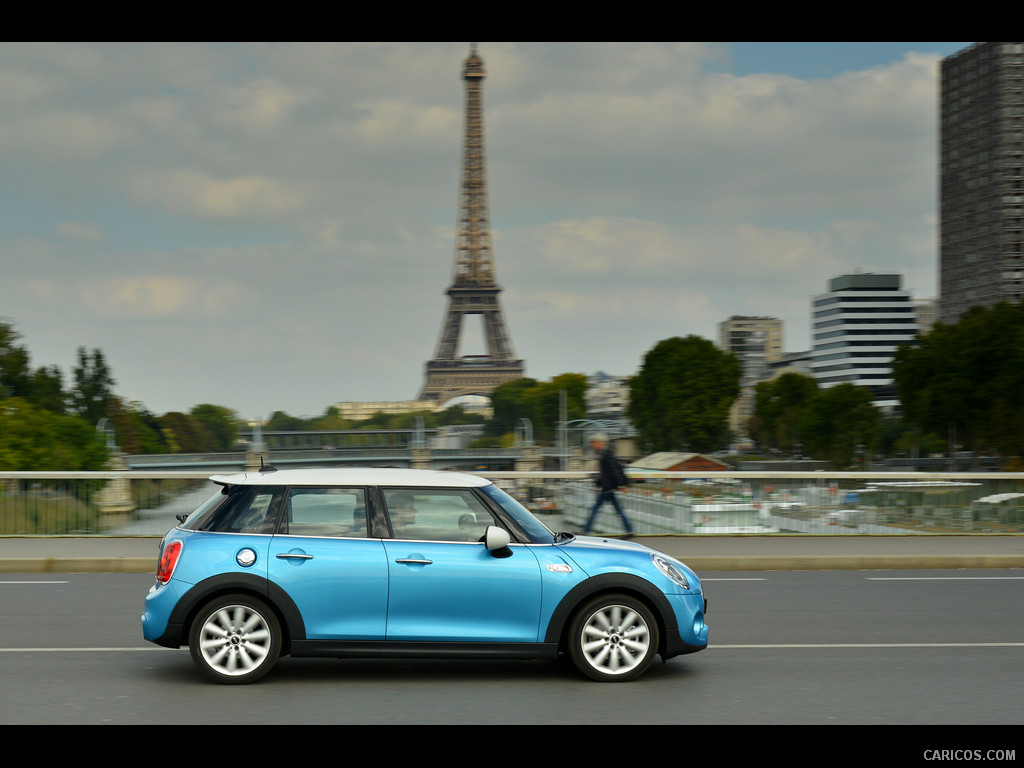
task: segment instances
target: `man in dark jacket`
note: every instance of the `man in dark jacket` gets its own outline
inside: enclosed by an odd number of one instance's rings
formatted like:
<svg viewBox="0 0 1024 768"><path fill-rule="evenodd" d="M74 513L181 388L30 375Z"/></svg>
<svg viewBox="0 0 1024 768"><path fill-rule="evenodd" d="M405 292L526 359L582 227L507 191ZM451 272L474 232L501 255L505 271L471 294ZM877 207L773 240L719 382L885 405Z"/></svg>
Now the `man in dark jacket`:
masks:
<svg viewBox="0 0 1024 768"><path fill-rule="evenodd" d="M598 454L599 472L596 480L597 496L583 531L585 535L589 533L601 507L606 501L610 501L613 507L621 519L625 529L625 537L630 539L633 535L633 530L629 520L624 512L616 495L617 489L625 491L629 481L620 463L609 446L608 439L604 434L598 433L589 438L591 445Z"/></svg>

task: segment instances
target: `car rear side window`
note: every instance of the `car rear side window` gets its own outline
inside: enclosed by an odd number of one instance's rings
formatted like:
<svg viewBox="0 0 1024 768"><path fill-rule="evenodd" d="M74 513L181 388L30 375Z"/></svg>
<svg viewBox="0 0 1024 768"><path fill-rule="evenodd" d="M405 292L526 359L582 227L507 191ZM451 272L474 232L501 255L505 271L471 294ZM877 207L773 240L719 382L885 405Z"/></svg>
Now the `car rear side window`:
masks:
<svg viewBox="0 0 1024 768"><path fill-rule="evenodd" d="M186 522L185 527L195 530L213 532L272 534L275 528L283 489L251 486L238 486L227 489L226 498L219 504L208 504L205 512Z"/></svg>

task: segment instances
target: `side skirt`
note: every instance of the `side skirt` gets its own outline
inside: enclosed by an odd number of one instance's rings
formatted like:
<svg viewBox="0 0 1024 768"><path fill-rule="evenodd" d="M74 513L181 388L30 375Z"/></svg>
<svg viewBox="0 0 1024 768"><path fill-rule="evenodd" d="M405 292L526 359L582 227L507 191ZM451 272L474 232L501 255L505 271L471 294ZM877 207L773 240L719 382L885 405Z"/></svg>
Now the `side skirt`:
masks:
<svg viewBox="0 0 1024 768"><path fill-rule="evenodd" d="M519 659L556 658L558 654L558 644L542 643L470 643L448 642L407 642L328 640L293 640L291 644L291 657L372 658L470 658L483 659L492 658Z"/></svg>

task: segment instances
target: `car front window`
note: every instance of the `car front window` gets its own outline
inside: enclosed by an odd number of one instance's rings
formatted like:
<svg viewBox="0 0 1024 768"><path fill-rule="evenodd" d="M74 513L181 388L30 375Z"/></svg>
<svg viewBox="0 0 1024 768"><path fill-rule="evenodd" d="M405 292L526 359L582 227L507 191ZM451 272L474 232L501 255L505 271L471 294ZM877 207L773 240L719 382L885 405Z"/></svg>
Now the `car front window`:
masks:
<svg viewBox="0 0 1024 768"><path fill-rule="evenodd" d="M474 542L481 540L488 526L495 524L495 520L480 500L468 489L443 489L394 488L383 490L394 538L431 541Z"/></svg>
<svg viewBox="0 0 1024 768"><path fill-rule="evenodd" d="M520 503L496 485L492 484L479 489L501 507L527 535L533 543L552 543L555 538L554 533Z"/></svg>

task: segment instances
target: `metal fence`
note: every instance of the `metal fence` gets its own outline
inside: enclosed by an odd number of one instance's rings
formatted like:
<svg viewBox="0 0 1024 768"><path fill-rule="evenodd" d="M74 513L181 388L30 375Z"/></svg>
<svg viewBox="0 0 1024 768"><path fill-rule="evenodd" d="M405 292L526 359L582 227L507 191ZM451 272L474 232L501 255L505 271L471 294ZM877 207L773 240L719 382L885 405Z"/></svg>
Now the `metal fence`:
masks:
<svg viewBox="0 0 1024 768"><path fill-rule="evenodd" d="M636 472L627 491L618 495L638 534L921 534L1024 533L1024 473L934 473L718 472L707 474L688 472ZM0 535L69 535L160 536L176 523L175 516L191 512L217 489L205 472L0 472ZM538 514L552 529L580 531L595 499L591 475L579 472L494 472L481 474L491 478ZM594 533L621 533L621 523L609 505L604 506L594 529Z"/></svg>

